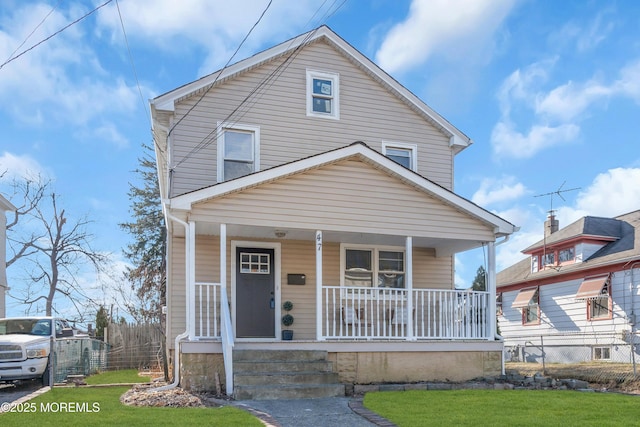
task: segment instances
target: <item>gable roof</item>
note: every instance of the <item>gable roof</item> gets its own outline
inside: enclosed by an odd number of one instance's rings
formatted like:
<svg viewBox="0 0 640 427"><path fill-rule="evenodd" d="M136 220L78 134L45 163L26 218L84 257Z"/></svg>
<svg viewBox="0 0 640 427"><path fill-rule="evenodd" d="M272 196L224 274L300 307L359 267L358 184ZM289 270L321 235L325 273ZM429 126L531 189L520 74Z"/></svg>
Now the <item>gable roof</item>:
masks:
<svg viewBox="0 0 640 427"><path fill-rule="evenodd" d="M326 26L322 26L270 48L213 73L154 98L151 102L153 115L159 110L174 111L176 102L195 95L239 74L312 43L322 40L326 40L348 58L423 117L449 138L449 144L456 154L473 143L472 140L369 59Z"/></svg>
<svg viewBox="0 0 640 427"><path fill-rule="evenodd" d="M595 217L587 216L552 234L547 239L547 245L572 240L576 238L595 238L608 243L582 262L564 265L558 268L544 269L534 273L531 272L531 257L527 257L497 273L497 287L503 287L514 285L529 286L532 282L539 283L552 283L580 276L589 275L590 271L607 269L613 266L625 265L635 262L640 262L640 209L612 218ZM532 252L541 245L541 241L527 248L523 252Z"/></svg>
<svg viewBox="0 0 640 427"><path fill-rule="evenodd" d="M496 236L510 235L518 229L514 225L462 197L418 174L402 166L361 142L356 142L347 146L257 172L232 180L220 183L172 198L169 202L171 208L177 210L190 210L194 204L213 199L297 174L350 158L356 158L399 179L406 184L439 200L443 203L453 207L492 227Z"/></svg>

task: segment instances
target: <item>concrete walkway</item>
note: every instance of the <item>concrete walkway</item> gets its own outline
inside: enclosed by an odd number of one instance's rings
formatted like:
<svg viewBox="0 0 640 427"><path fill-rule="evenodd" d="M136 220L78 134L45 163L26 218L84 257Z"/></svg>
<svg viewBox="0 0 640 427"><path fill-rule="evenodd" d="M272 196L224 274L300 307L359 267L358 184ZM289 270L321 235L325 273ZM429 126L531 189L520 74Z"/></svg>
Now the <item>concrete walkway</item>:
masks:
<svg viewBox="0 0 640 427"><path fill-rule="evenodd" d="M336 397L334 398L300 399L278 400L250 400L236 401L234 405L251 413L263 421L267 426L280 427L352 427L393 426L395 425L363 407L361 399L357 399L345 397Z"/></svg>

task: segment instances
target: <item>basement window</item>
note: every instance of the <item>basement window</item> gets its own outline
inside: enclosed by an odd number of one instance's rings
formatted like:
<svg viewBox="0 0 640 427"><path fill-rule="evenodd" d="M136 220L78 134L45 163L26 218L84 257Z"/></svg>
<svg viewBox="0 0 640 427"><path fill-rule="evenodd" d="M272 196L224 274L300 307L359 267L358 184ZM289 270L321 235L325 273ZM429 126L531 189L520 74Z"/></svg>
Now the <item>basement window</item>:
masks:
<svg viewBox="0 0 640 427"><path fill-rule="evenodd" d="M611 360L611 348L609 347L594 347L593 350L593 360Z"/></svg>

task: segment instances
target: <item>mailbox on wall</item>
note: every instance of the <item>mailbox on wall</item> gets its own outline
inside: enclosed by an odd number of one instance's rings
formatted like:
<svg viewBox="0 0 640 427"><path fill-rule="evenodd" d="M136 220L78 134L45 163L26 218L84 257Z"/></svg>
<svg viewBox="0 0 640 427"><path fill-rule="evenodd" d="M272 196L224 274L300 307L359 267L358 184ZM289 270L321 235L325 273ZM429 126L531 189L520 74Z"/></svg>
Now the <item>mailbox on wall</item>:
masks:
<svg viewBox="0 0 640 427"><path fill-rule="evenodd" d="M306 278L306 274L288 274L287 277L288 281L286 282L290 285L305 285Z"/></svg>

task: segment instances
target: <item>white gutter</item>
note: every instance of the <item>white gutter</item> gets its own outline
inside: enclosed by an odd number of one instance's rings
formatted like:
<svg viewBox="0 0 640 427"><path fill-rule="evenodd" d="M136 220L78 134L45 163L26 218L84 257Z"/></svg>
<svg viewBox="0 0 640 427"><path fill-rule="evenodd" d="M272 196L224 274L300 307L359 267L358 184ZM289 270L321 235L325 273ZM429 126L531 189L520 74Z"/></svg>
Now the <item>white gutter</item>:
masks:
<svg viewBox="0 0 640 427"><path fill-rule="evenodd" d="M157 388L151 390L154 391L162 391L175 388L179 385L180 379L180 367L179 363L180 353L180 341L181 341L189 336L190 303L188 303L190 291L189 280L189 266L190 264L188 259L189 255L189 251L185 249L185 257L187 258L185 262L186 278L186 295L187 299L186 310L187 323L186 330L175 338L174 377L173 382L164 386ZM189 225L184 221L170 214L167 209L166 214L169 219L179 223L185 227L185 234L188 235L189 229ZM186 238L185 243L186 245Z"/></svg>

